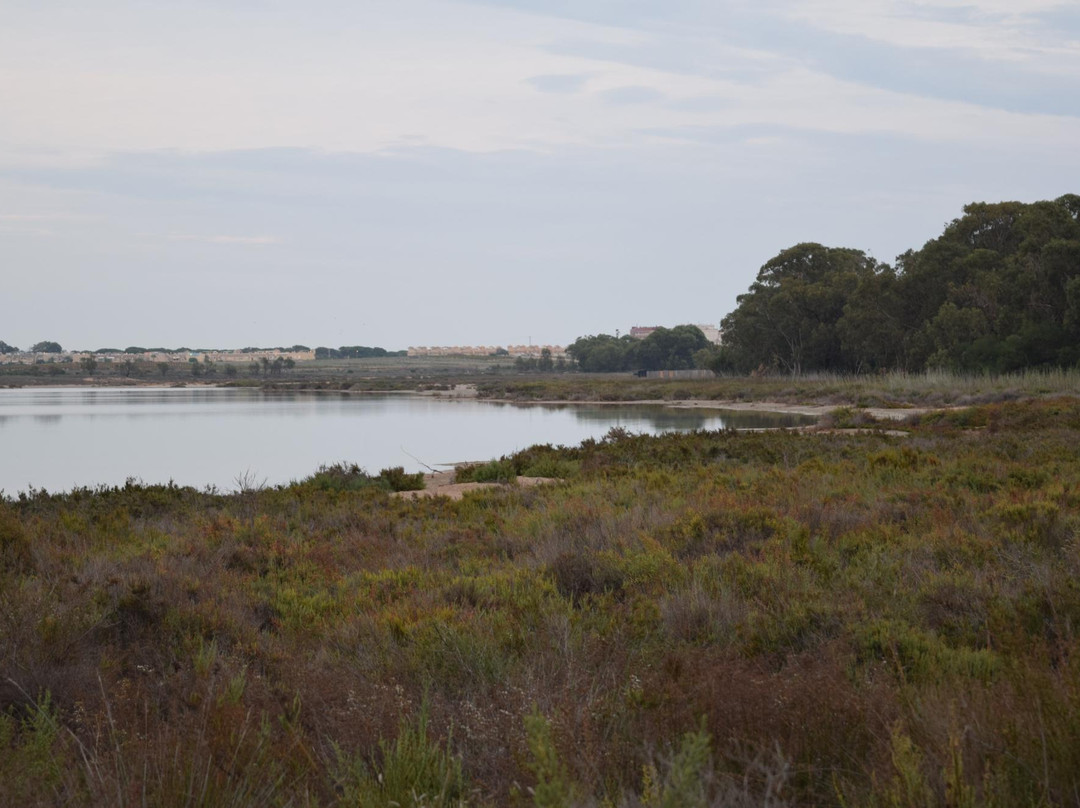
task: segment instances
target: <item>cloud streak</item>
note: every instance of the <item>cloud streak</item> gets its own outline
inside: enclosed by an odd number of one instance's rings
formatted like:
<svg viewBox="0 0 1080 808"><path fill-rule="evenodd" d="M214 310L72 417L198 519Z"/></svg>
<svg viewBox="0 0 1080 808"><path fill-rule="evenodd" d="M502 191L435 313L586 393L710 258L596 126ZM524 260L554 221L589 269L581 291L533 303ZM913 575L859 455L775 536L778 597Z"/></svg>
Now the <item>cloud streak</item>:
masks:
<svg viewBox="0 0 1080 808"><path fill-rule="evenodd" d="M267 246L281 244L282 240L276 236L258 235L253 236L235 235L213 235L171 234L165 237L170 241L196 242L212 244L254 246Z"/></svg>
<svg viewBox="0 0 1080 808"><path fill-rule="evenodd" d="M1038 14L1059 10L1062 4L990 5L977 12L954 3L826 0L727 6L725 15L690 2L673 2L664 17L650 18L639 5L621 14L612 8L591 23L544 14L524 3L518 11L473 5L401 0L400 8L376 3L357 11L323 1L328 17L341 16L347 35L285 8L253 29L250 10L197 8L193 20L219 26L188 31L204 60L163 32L193 28L185 9L166 6L136 13L119 4L103 6L98 21L75 7L48 16L27 6L13 15L0 39L0 103L7 113L0 153L23 149L122 151L173 148L196 152L292 146L371 153L416 143L477 152L625 143L645 126L707 126L781 122L839 132L891 131L946 140L1001 136L1062 143L1078 135L1072 99L1080 95L1080 38L1075 31L1049 31ZM306 55L299 63L278 58L291 35ZM46 27L54 33L45 41L32 33Z"/></svg>
<svg viewBox="0 0 1080 808"><path fill-rule="evenodd" d="M563 74L553 74L529 77L525 81L540 92L551 93L566 93L571 94L580 91L585 85L589 77L585 75Z"/></svg>

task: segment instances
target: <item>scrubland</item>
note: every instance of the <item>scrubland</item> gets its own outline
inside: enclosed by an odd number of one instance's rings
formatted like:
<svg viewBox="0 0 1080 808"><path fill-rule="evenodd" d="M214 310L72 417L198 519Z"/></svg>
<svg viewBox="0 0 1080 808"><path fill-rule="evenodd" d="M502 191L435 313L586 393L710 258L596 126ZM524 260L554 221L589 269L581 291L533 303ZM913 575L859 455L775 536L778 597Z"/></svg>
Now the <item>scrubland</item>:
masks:
<svg viewBox="0 0 1080 808"><path fill-rule="evenodd" d="M168 486L127 486L54 495L38 491L0 503L0 803L15 805L709 806L714 805L984 806L1076 804L1080 778L1080 403L1068 397L986 404L912 419L903 438L843 411L818 432L703 432L647 437L617 432L574 448L535 447L501 461L497 474L559 477L560 485L483 490L459 500L394 498L392 472L379 484L346 467L290 486L225 494Z"/></svg>

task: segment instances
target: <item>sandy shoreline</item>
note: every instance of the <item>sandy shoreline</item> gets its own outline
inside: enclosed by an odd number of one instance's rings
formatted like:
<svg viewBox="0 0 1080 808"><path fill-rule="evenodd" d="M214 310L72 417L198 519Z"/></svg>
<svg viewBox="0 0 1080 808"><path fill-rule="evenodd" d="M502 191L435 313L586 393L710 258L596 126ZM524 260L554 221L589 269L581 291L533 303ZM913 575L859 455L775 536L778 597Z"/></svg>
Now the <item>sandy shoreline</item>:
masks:
<svg viewBox="0 0 1080 808"><path fill-rule="evenodd" d="M450 400L468 400L524 406L536 405L557 406L655 406L677 409L705 409L801 415L820 418L837 409L848 408L859 411L879 420L902 420L908 417L946 408L938 407L858 407L848 404L792 404L770 401L747 401L700 399L647 399L610 401L557 399L532 399L528 400L480 396L474 384L460 384L446 390L363 390L308 388L293 388L287 392L365 395L395 395L418 396ZM84 385L41 385L54 389L118 388L201 389L209 388L232 389L263 389L255 386L235 386L210 382L142 382L133 380L123 384L94 383L88 380Z"/></svg>
<svg viewBox="0 0 1080 808"><path fill-rule="evenodd" d="M527 400L488 398L479 398L480 401L522 405L587 406L658 406L676 409L704 409L801 415L820 418L838 409L848 408L867 414L876 419L900 421L908 417L948 408L936 407L907 407L899 408L861 407L845 404L814 405L810 404L791 404L767 401L752 401L704 400L700 399L670 400L661 399L604 401L576 400Z"/></svg>

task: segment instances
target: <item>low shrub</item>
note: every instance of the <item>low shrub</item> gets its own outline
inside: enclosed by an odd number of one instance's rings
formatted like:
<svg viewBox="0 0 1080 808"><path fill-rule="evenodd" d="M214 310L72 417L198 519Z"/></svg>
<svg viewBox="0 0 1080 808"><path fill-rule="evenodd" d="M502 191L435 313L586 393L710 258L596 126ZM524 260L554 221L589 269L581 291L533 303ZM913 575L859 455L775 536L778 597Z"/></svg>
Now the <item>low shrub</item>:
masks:
<svg viewBox="0 0 1080 808"><path fill-rule="evenodd" d="M381 469L376 479L380 484L384 484L393 492L420 490L425 489L425 478L422 472L409 474L405 472L403 466Z"/></svg>
<svg viewBox="0 0 1080 808"><path fill-rule="evenodd" d="M531 789L534 805L538 808L572 808L578 801L579 790L571 779L567 768L561 758L554 742L551 723L534 708L533 712L525 717L525 727L531 759L528 766L536 780L536 785Z"/></svg>
<svg viewBox="0 0 1080 808"><path fill-rule="evenodd" d="M25 530L17 515L0 500L0 570L7 569L20 572L26 572L31 569L33 562L30 543Z"/></svg>
<svg viewBox="0 0 1080 808"><path fill-rule="evenodd" d="M425 700L414 723L401 719L397 736L392 743L380 740L377 761L370 769L359 756L347 754L335 747L335 772L336 789L341 795L341 804L379 808L454 808L465 805L467 789L460 758L452 753L452 737L441 743L431 738L428 721L429 706Z"/></svg>
<svg viewBox="0 0 1080 808"><path fill-rule="evenodd" d="M968 677L985 682L991 681L1001 670L1000 658L992 651L985 649L954 648L948 645L933 633L924 631L898 620L879 620L863 628L860 633L860 649L867 659L884 661L904 682L933 683L953 676Z"/></svg>
<svg viewBox="0 0 1080 808"><path fill-rule="evenodd" d="M578 603L587 595L622 591L625 579L624 573L611 558L581 551L571 551L560 554L549 566L549 571L559 592L573 603Z"/></svg>
<svg viewBox="0 0 1080 808"><path fill-rule="evenodd" d="M60 745L60 722L49 694L45 693L38 703L29 705L21 718L10 712L0 712L0 803L11 805L35 805L40 795L56 791L61 787L63 771L62 757L58 754Z"/></svg>
<svg viewBox="0 0 1080 808"><path fill-rule="evenodd" d="M580 462L576 460L549 457L540 459L521 470L521 476L530 477L562 479L571 479L577 476L580 470Z"/></svg>
<svg viewBox="0 0 1080 808"><path fill-rule="evenodd" d="M515 481L517 476L513 463L506 459L502 459L482 464L467 464L458 466L455 471L455 482L470 482L511 483Z"/></svg>
<svg viewBox="0 0 1080 808"><path fill-rule="evenodd" d="M297 485L323 491L353 491L372 488L394 492L398 491L421 490L426 486L423 473L407 474L402 466L380 470L378 475L372 476L356 464L339 463L322 466L311 476L302 481Z"/></svg>

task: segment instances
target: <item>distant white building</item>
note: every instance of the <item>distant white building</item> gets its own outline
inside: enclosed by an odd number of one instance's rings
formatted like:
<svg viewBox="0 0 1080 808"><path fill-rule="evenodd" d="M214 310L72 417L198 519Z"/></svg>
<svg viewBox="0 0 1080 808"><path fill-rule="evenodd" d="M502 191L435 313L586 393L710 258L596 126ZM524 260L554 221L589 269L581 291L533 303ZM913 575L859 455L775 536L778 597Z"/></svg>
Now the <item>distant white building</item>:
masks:
<svg viewBox="0 0 1080 808"><path fill-rule="evenodd" d="M544 349L549 350L553 358L566 357L564 346L539 345L521 345L491 346L409 346L407 353L408 357L452 356L483 357L495 355L500 351L505 351L510 357L540 357Z"/></svg>
<svg viewBox="0 0 1080 808"><path fill-rule="evenodd" d="M722 341L722 332L717 326L706 324L695 324L695 326L701 330L709 342L716 345L720 345ZM639 326L633 326L630 330L629 335L634 338L639 339L644 339L657 330L658 326L643 327Z"/></svg>
<svg viewBox="0 0 1080 808"><path fill-rule="evenodd" d="M722 344L722 331L716 326L704 324L695 324L703 333L708 341L713 344L718 345Z"/></svg>

